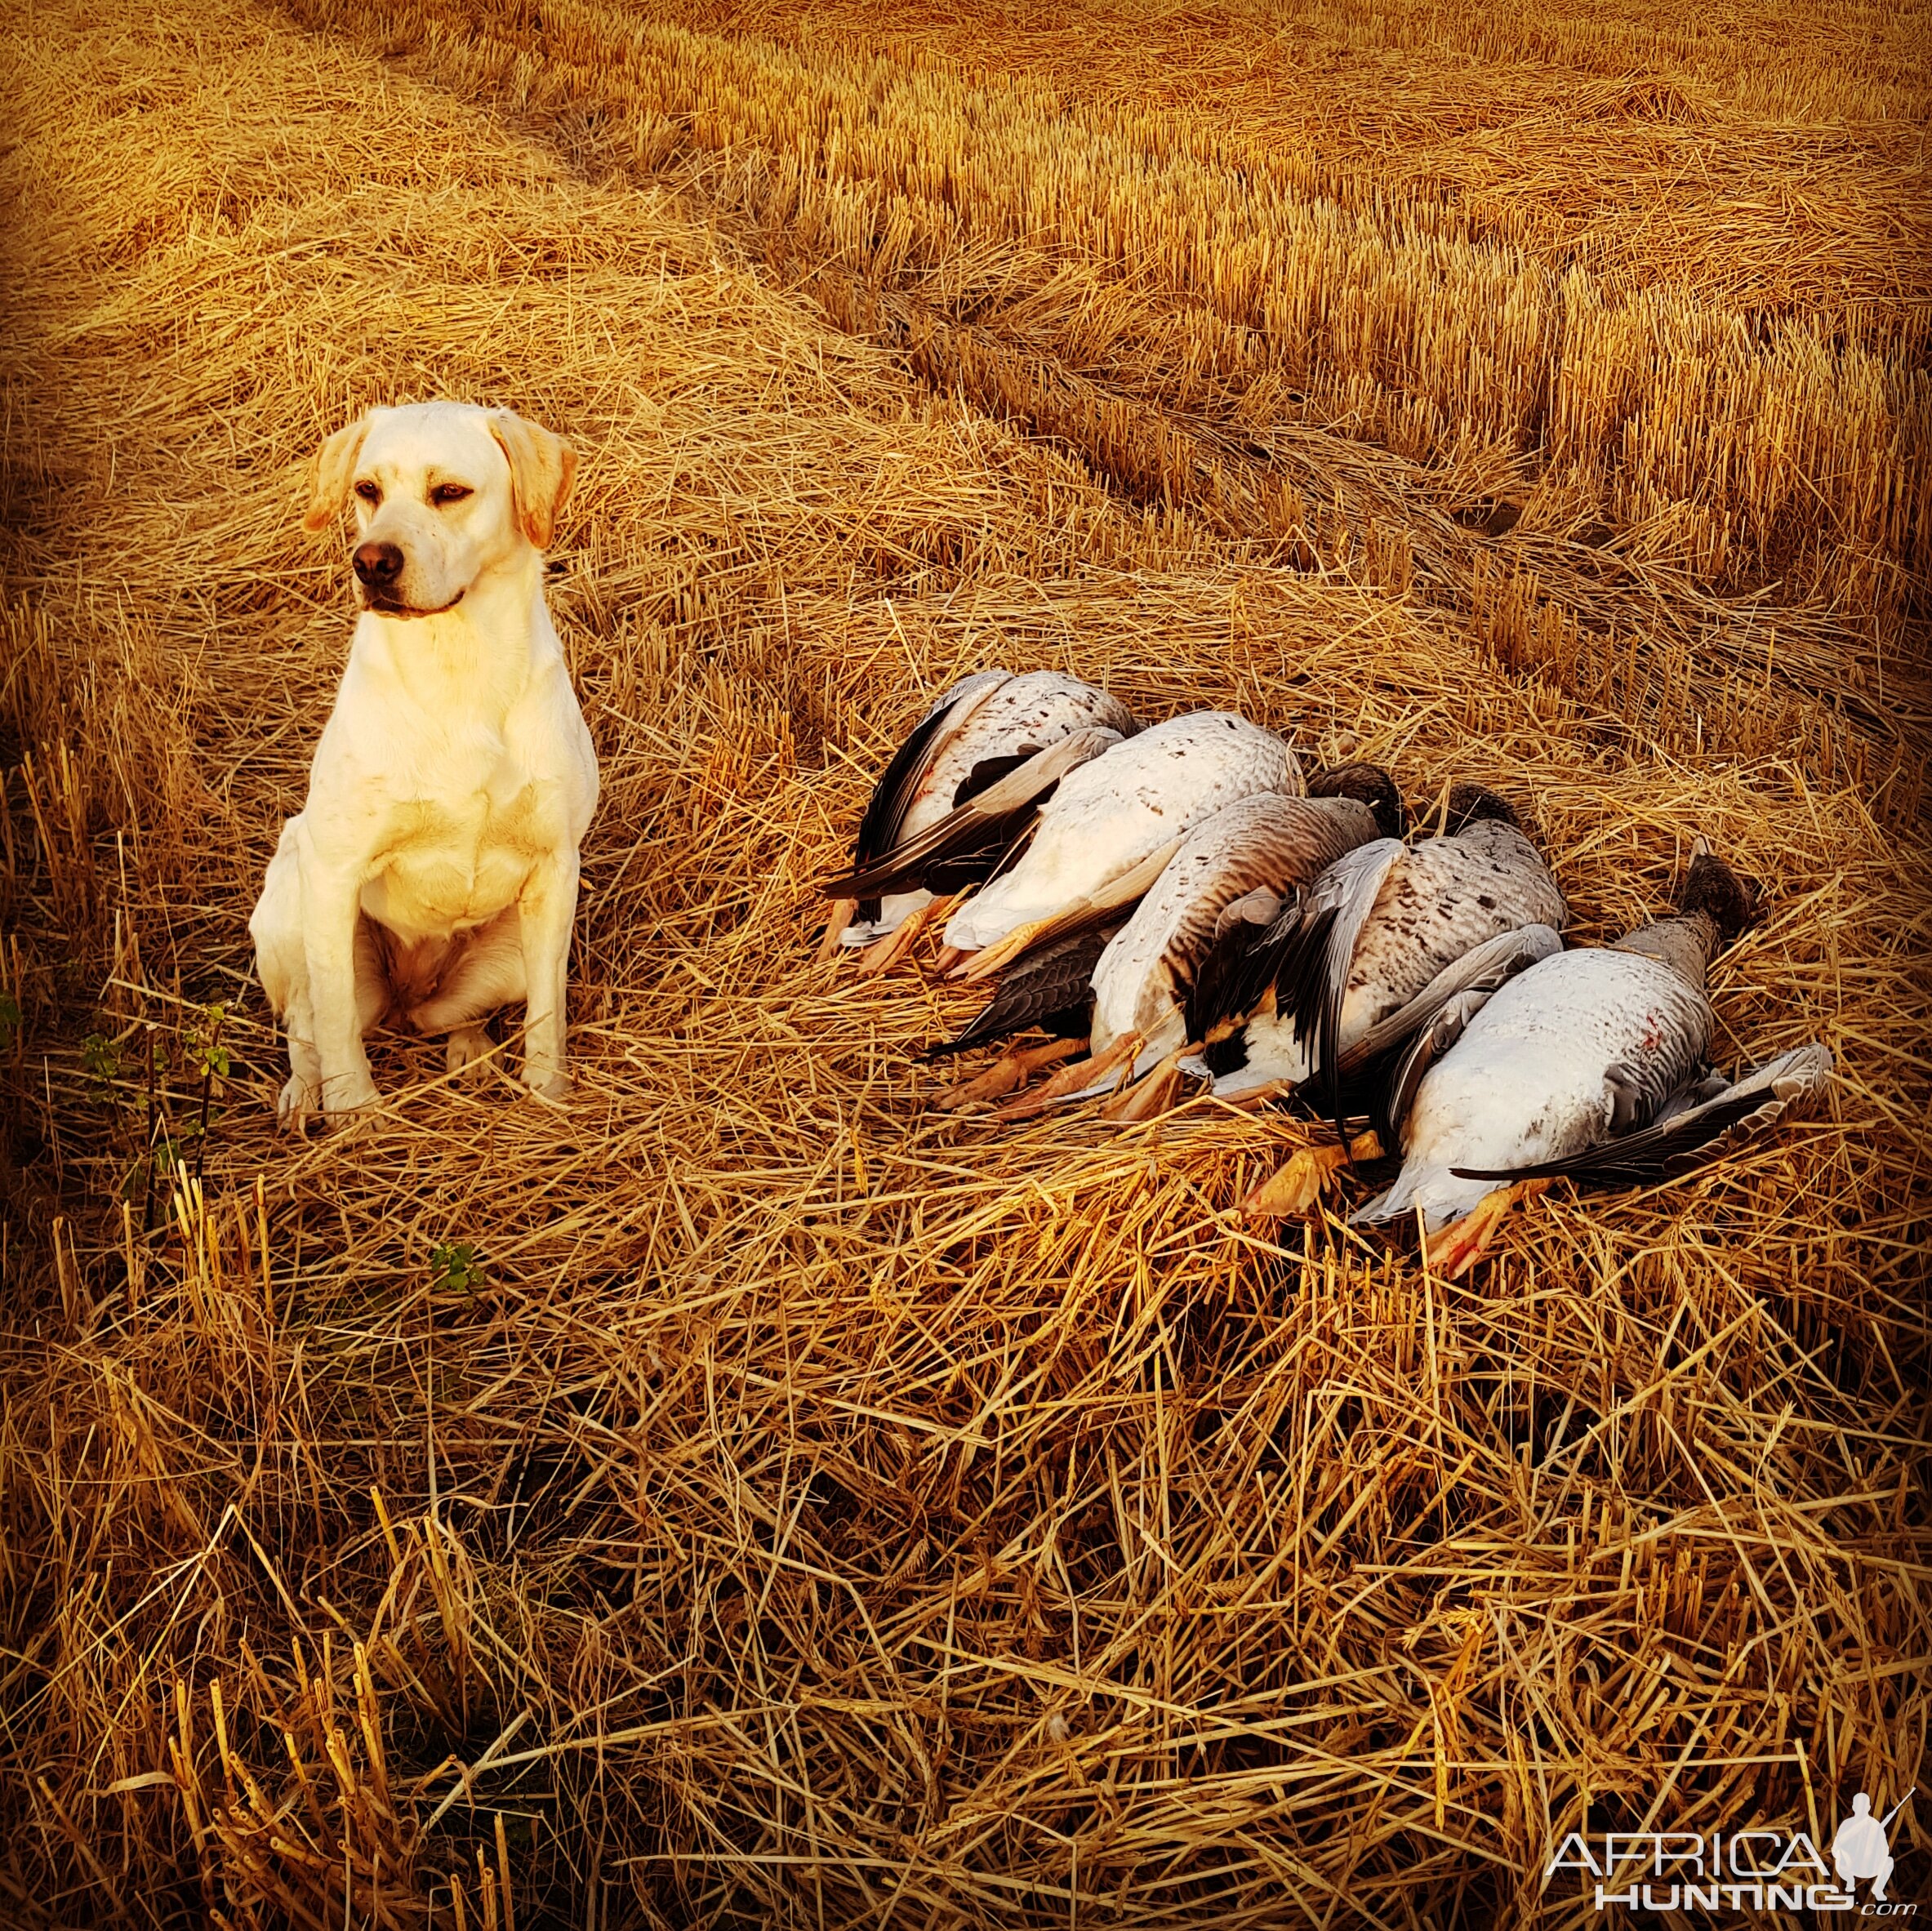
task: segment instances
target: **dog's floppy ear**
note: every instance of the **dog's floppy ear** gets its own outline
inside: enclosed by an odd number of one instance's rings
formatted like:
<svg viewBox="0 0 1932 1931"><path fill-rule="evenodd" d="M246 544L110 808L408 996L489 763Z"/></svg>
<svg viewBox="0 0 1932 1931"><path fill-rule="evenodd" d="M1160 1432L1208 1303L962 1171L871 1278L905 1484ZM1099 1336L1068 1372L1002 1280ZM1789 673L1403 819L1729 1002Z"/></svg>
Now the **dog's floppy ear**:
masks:
<svg viewBox="0 0 1932 1931"><path fill-rule="evenodd" d="M340 518L347 504L350 483L371 420L367 412L327 437L317 456L311 501L303 518L304 527L312 532L323 530Z"/></svg>
<svg viewBox="0 0 1932 1931"><path fill-rule="evenodd" d="M574 481L577 459L572 445L551 432L509 411L499 411L491 416L490 431L505 452L510 466L515 511L525 534L537 549L547 549Z"/></svg>

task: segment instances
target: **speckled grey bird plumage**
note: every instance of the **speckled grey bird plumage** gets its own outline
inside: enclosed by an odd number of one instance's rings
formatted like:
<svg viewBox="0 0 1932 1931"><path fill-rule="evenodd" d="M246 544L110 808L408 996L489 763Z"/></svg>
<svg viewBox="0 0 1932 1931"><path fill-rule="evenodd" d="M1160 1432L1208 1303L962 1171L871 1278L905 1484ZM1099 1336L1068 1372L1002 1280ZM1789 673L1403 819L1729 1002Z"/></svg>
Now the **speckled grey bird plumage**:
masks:
<svg viewBox="0 0 1932 1931"><path fill-rule="evenodd" d="M1350 851L1315 883L1297 922L1256 936L1257 950L1276 967L1270 989L1258 988L1251 973L1244 990L1258 1001L1250 1012L1206 1016L1217 1022L1243 1021L1207 1057L1219 1092L1235 1092L1264 1082L1332 1079L1350 1067L1353 1049L1381 1023L1412 1002L1466 954L1499 936L1537 926L1560 929L1567 915L1564 898L1543 859L1498 799L1466 788L1482 812L1447 834L1407 844L1386 838Z"/></svg>
<svg viewBox="0 0 1932 1931"><path fill-rule="evenodd" d="M1194 828L1128 921L1102 954L1093 974L1093 1051L1097 1056L1124 1033L1138 1032L1144 1043L1139 1059L1149 1064L1186 1043L1186 1002L1198 966L1233 918L1266 924L1346 852L1376 837L1379 827L1369 806L1352 797L1295 798L1264 792L1235 802Z"/></svg>
<svg viewBox="0 0 1932 1931"><path fill-rule="evenodd" d="M1694 861L1681 913L1634 930L1614 946L1559 953L1523 972L1415 1048L1427 1063L1398 1067L1395 1079L1403 1096L1391 1106L1404 1163L1395 1185L1356 1215L1363 1222L1384 1221L1421 1211L1431 1230L1462 1217L1509 1180L1569 1172L1580 1178L1637 1179L1673 1172L1765 1126L1792 1100L1824 1084L1832 1057L1820 1043L1785 1053L1733 1084L1709 1074L1707 1055L1715 1019L1703 985L1707 961L1749 915L1748 897L1714 858Z"/></svg>

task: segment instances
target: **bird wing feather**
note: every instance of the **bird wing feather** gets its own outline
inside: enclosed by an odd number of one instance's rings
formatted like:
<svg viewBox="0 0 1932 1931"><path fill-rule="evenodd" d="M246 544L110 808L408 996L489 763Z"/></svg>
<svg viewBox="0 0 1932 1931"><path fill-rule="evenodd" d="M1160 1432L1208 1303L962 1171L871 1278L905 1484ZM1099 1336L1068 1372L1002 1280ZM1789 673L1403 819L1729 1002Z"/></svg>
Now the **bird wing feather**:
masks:
<svg viewBox="0 0 1932 1931"><path fill-rule="evenodd" d="M1317 879L1309 896L1302 930L1284 952L1275 981L1277 1011L1292 1016L1294 1035L1302 1046L1331 1115L1339 1108L1338 1046L1342 1008L1359 939L1390 875L1408 852L1399 840L1382 839L1356 848L1343 855Z"/></svg>
<svg viewBox="0 0 1932 1931"><path fill-rule="evenodd" d="M1147 854L1177 842L1197 825L1240 798L1266 790L1301 795L1306 786L1295 753L1277 736L1230 713L1204 712L1169 719L1137 735L1068 776L1040 816L1035 835L1023 856L955 914L946 932L946 943L973 952L993 945L1019 927L1039 923L1074 900L1094 897L1107 882L1135 868Z"/></svg>
<svg viewBox="0 0 1932 1931"><path fill-rule="evenodd" d="M1120 742L1120 733L1102 727L1087 727L1039 751L934 823L865 866L821 883L820 891L829 898L859 898L919 883L928 870L990 842L997 830L1012 825L1012 836L1024 830L1045 797L1067 772Z"/></svg>
<svg viewBox="0 0 1932 1931"><path fill-rule="evenodd" d="M1477 986L1490 993L1521 971L1563 949L1561 938L1555 928L1540 923L1505 932L1473 947L1443 968L1421 992L1370 1027L1341 1054L1340 1070L1346 1077L1408 1039L1452 995Z"/></svg>
<svg viewBox="0 0 1932 1931"><path fill-rule="evenodd" d="M1076 1030L1084 1030L1093 968L1112 934L1112 928L1104 926L1074 933L1028 956L1001 977L993 998L955 1039L931 1048L923 1057L928 1061L942 1058L1038 1025L1080 1019Z"/></svg>
<svg viewBox="0 0 1932 1931"><path fill-rule="evenodd" d="M1261 792L1228 805L1193 828L1104 955L1094 976L1097 1052L1105 1034L1135 1029L1150 1034L1181 1017L1204 963L1231 925L1264 926L1280 914L1284 894L1293 892L1353 845L1375 836L1375 821L1368 807L1350 799L1304 799Z"/></svg>
<svg viewBox="0 0 1932 1931"><path fill-rule="evenodd" d="M859 828L853 850L854 869L863 869L897 843L907 809L919 787L930 771L948 730L961 723L973 709L1012 679L1013 674L1000 669L974 674L955 684L930 705L894 754L875 787Z"/></svg>
<svg viewBox="0 0 1932 1931"><path fill-rule="evenodd" d="M1250 1017L1275 980L1284 951L1301 928L1306 893L1297 888L1280 897L1273 911L1262 917L1262 904L1253 894L1225 909L1224 914L1238 914L1219 927L1213 943L1199 966L1186 1000L1187 1032L1191 1039L1208 1041L1219 1029Z"/></svg>
<svg viewBox="0 0 1932 1931"><path fill-rule="evenodd" d="M1823 1042L1814 1042L1780 1055L1702 1102L1661 1115L1628 1134L1592 1144L1564 1159L1505 1172L1452 1168L1456 1177L1503 1181L1558 1176L1583 1181L1640 1183L1687 1172L1741 1146L1770 1125L1796 1101L1820 1091L1830 1080L1834 1057Z"/></svg>
<svg viewBox="0 0 1932 1931"><path fill-rule="evenodd" d="M1540 854L1516 827L1485 820L1458 835L1418 841L1389 877L1351 954L1347 994L1351 1029L1360 1016L1372 1021L1413 998L1454 959L1499 934L1536 923L1560 930L1567 914L1565 901Z"/></svg>
<svg viewBox="0 0 1932 1931"><path fill-rule="evenodd" d="M1191 949L1200 954L1185 988L1188 1037L1204 1042L1218 1030L1251 1016L1275 984L1285 953L1302 927L1308 887L1347 853L1375 842L1373 815L1349 799L1275 800L1281 825L1264 855L1270 862L1262 873L1272 890L1255 890L1215 906L1212 932L1192 936Z"/></svg>
<svg viewBox="0 0 1932 1931"><path fill-rule="evenodd" d="M1029 757L1080 729L1098 726L1125 738L1137 734L1140 726L1124 705L1106 691L1061 672L1036 671L1018 674L986 696L937 751L922 797L928 805L918 825L909 821L903 830L909 833L964 803L1004 772L995 769L988 777L982 768L1010 756Z"/></svg>
<svg viewBox="0 0 1932 1931"><path fill-rule="evenodd" d="M970 981L989 977L1030 954L1036 948L1106 923L1119 928L1115 915L1136 902L1160 877L1182 841L1175 838L1142 858L1137 864L1062 903L1048 916L1012 928L1004 937L982 950L962 968L961 977Z"/></svg>

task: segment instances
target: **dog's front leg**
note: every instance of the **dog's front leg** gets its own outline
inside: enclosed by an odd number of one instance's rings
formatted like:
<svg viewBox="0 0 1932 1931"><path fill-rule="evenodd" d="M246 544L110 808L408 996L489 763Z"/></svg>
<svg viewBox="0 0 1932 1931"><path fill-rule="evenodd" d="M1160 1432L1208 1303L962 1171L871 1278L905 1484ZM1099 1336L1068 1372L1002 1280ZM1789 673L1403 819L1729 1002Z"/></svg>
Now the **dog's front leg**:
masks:
<svg viewBox="0 0 1932 1931"><path fill-rule="evenodd" d="M579 881L578 859L574 850L550 856L539 863L526 883L519 899L521 937L527 983L524 1082L534 1092L551 1100L563 1101L571 1090L566 1061L565 1031L568 962Z"/></svg>
<svg viewBox="0 0 1932 1931"><path fill-rule="evenodd" d="M377 1096L363 1046L357 984L357 935L359 916L359 883L354 870L319 862L311 850L303 852L303 932L314 1048L319 1066L322 1103L326 1114L345 1112L375 1103Z"/></svg>

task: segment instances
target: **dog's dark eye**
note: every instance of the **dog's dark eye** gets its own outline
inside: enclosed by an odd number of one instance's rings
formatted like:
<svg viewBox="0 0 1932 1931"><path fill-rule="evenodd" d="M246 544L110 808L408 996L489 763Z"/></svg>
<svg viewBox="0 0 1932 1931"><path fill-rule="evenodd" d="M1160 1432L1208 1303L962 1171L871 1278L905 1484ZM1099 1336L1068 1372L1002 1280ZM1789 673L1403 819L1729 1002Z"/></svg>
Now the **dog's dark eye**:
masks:
<svg viewBox="0 0 1932 1931"><path fill-rule="evenodd" d="M374 505L380 502L381 495L380 487L372 481L365 480L354 484L354 494L363 501Z"/></svg>
<svg viewBox="0 0 1932 1931"><path fill-rule="evenodd" d="M438 506L444 506L461 501L474 493L470 487L457 483L445 483L432 488L430 496L430 502Z"/></svg>

